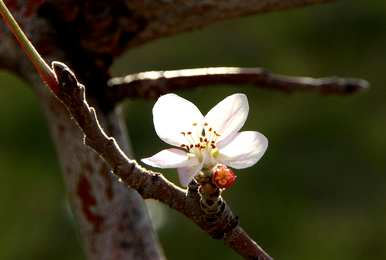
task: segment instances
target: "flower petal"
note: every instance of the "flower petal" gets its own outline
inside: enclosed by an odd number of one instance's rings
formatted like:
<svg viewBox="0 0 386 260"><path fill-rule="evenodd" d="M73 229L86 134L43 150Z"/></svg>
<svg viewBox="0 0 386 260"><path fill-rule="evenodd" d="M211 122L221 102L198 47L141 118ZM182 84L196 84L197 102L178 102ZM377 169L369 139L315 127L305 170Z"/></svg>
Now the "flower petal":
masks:
<svg viewBox="0 0 386 260"><path fill-rule="evenodd" d="M232 136L238 132L244 124L248 115L249 109L248 101L246 95L238 93L233 95L229 96L220 102L208 112L204 119L206 123L221 135L218 139L218 142Z"/></svg>
<svg viewBox="0 0 386 260"><path fill-rule="evenodd" d="M251 131L244 131L236 134L232 140L224 146L219 148L220 154L218 160L226 165L236 169L240 169L249 167L253 165L262 157L266 150L268 145L268 141L266 137L259 132Z"/></svg>
<svg viewBox="0 0 386 260"><path fill-rule="evenodd" d="M180 133L190 131L200 133L201 129L200 127L203 120L203 116L197 107L189 101L174 94L168 94L160 97L155 104L153 108L153 120L156 133L164 142L175 146L179 146L184 143L186 143L186 138ZM197 126L193 127L193 123L197 123Z"/></svg>
<svg viewBox="0 0 386 260"><path fill-rule="evenodd" d="M190 166L198 165L199 163L196 157L193 157L187 154L186 151L174 148L170 148L172 149L167 149L163 150L156 154L151 157L141 159L142 162L151 166L161 168L173 168L186 167Z"/></svg>
<svg viewBox="0 0 386 260"><path fill-rule="evenodd" d="M194 177L196 175L200 172L203 166L203 162L198 165L191 167L186 167L178 168L177 170L179 175L179 179L182 186L186 187L191 181Z"/></svg>

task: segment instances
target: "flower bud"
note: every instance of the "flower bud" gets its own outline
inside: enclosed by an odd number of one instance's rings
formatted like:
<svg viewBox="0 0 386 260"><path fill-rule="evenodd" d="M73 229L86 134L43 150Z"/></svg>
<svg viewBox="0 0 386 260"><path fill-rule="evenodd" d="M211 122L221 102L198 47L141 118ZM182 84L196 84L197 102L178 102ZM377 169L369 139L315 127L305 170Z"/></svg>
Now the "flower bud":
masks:
<svg viewBox="0 0 386 260"><path fill-rule="evenodd" d="M226 189L232 186L234 183L237 177L231 169L230 169L226 166L222 164L217 164L212 170L212 181L217 187L222 189Z"/></svg>

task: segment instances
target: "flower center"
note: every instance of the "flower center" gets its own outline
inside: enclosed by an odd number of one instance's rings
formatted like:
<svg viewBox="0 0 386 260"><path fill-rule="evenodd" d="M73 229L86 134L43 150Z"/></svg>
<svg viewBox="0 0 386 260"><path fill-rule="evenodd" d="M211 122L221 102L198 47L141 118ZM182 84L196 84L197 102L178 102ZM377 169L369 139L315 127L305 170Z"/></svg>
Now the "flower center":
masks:
<svg viewBox="0 0 386 260"><path fill-rule="evenodd" d="M180 147L185 149L189 153L197 155L201 160L202 154L208 151L210 155L214 157L218 154L218 150L216 144L217 140L220 135L217 131L212 128L209 124L205 122L202 126L197 123L193 122L192 125L193 126L192 131L182 132L181 133L185 138L186 142L180 145ZM201 126L203 128L200 130Z"/></svg>

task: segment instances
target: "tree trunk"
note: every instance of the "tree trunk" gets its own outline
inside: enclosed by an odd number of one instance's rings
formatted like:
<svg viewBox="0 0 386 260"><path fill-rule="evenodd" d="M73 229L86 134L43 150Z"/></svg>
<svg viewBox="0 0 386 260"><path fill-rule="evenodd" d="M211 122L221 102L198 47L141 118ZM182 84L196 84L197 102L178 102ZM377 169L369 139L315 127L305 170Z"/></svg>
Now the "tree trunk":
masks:
<svg viewBox="0 0 386 260"><path fill-rule="evenodd" d="M79 128L69 116L67 111L59 101L50 95L45 95L40 99L46 115L61 165L73 211L76 217L88 259L102 260L135 259L161 259L161 257L143 201L136 191L127 188L110 174L110 169L102 159L90 148L83 143L83 135ZM126 147L126 152L131 155L126 138L127 134L121 122L120 114L115 111L107 113L100 112L98 116L105 129L124 147Z"/></svg>

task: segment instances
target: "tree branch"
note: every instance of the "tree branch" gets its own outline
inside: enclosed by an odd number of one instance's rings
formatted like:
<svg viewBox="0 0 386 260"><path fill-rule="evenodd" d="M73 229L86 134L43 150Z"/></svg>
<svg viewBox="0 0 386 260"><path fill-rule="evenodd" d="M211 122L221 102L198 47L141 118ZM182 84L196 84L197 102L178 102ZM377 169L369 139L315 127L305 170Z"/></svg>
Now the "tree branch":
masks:
<svg viewBox="0 0 386 260"><path fill-rule="evenodd" d="M80 43L81 47L95 54L107 54L116 56L128 49L157 39L204 27L217 22L234 18L268 12L305 6L314 4L330 2L335 0L253 0L246 1L234 0L224 0L220 1L210 0L203 1L189 0L180 1L174 0L165 1L155 0L125 0L109 1L105 0L93 1L60 0L50 0L44 6L44 15L49 16L51 20L56 21L57 28L68 31L68 28L76 28L76 35L81 35ZM79 22L88 25L79 27Z"/></svg>
<svg viewBox="0 0 386 260"><path fill-rule="evenodd" d="M90 107L87 102L85 96L85 89L83 85L79 84L72 71L65 65L54 61L53 65L59 84L59 91L57 94L58 98L63 102L85 134L85 143L95 150L111 167L114 173L119 179L122 182L138 191L144 199L152 198L164 203L183 214L207 232L214 238L219 239L223 239L226 244L246 259L271 259L246 233L239 225L238 219L233 213L225 202L220 198L221 203L217 212L213 215L203 210L202 205L200 201L199 186L195 181L191 183L187 191L183 190L169 181L160 173L149 171L142 167L135 161L128 158L120 148L114 138L108 136L100 126L94 108Z"/></svg>
<svg viewBox="0 0 386 260"><path fill-rule="evenodd" d="M137 28L137 32L136 36L128 41L128 46L133 46L166 36L172 35L206 26L222 20L227 20L238 17L293 8L315 4L335 1L333 0L252 0L247 1L233 0L229 0L217 1L213 0L201 1L190 0L180 1L152 1L133 0L126 1L131 11L136 14L136 19L142 22L142 28Z"/></svg>
<svg viewBox="0 0 386 260"><path fill-rule="evenodd" d="M184 90L211 85L249 85L257 87L282 91L290 93L296 91L302 91L317 92L330 95L345 95L355 93L367 89L369 84L366 80L358 79L331 77L321 78L297 77L274 74L262 68L214 67L216 68L187 69L183 70L163 71L156 71L144 72L111 79L108 84L110 88L107 92L109 99L113 102L118 102L126 98L143 98L152 99L169 92L173 92L179 90Z"/></svg>

